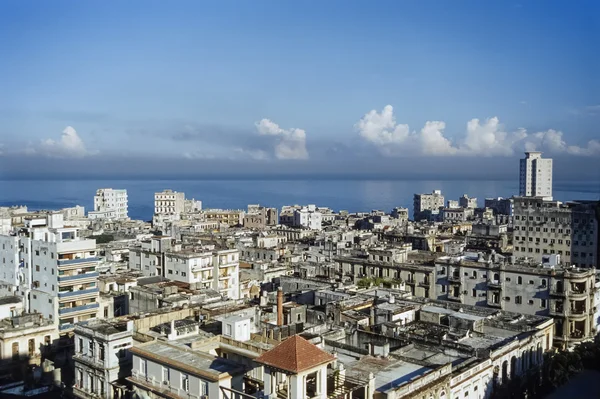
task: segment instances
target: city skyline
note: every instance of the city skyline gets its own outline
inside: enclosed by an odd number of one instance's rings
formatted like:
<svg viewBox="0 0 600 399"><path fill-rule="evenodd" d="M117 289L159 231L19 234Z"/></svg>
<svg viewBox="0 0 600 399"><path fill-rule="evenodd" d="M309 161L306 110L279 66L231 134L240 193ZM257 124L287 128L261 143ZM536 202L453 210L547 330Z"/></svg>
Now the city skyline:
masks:
<svg viewBox="0 0 600 399"><path fill-rule="evenodd" d="M24 158L33 170L44 170L50 165L69 174L69 167L87 176L101 164L120 165L112 174L155 174L157 169L205 169L213 164L226 173L272 173L273 165L283 174L316 173L326 170L334 174L378 173L423 164L429 175L451 169L468 178L476 178L464 165L490 164L479 168L479 176L499 175L498 166L512 164L526 150L539 150L563 163L566 179L581 172L583 166L600 168L597 124L600 120L599 83L595 75L600 57L589 51L598 36L597 3L585 1L572 8L561 2L465 2L451 6L433 2L430 8L384 1L378 8L342 7L340 2L315 5L270 2L202 4L181 1L176 8L152 2L109 5L60 2L25 10L23 3L5 2L2 22L4 63L0 80L5 95L0 100L0 161L5 177L24 175L16 160ZM160 168L148 163L149 159L164 161ZM503 176L515 175L513 168Z"/></svg>

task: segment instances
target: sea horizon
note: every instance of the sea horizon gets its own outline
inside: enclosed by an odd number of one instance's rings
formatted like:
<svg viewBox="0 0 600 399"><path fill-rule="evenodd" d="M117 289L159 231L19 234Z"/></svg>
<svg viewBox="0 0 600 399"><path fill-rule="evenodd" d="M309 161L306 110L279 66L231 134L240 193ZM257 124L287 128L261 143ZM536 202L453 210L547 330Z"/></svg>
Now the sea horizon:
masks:
<svg viewBox="0 0 600 399"><path fill-rule="evenodd" d="M412 216L413 194L426 193L440 188L446 200L457 199L464 194L477 198L479 206L483 206L485 198L508 197L518 194L518 182L514 180L486 180L458 179L450 180L345 178L341 179L327 178L323 176L306 179L288 177L284 179L266 178L235 178L231 176L219 178L185 179L114 179L20 179L0 180L3 188L0 192L0 206L26 205L30 210L52 210L79 205L84 206L86 211L93 210L93 197L97 189L104 188L127 189L129 200L129 215L132 219L151 220L153 211L153 194L164 189L171 189L185 193L186 197L201 200L204 208L246 209L248 204L259 204L280 209L285 205L300 205L313 204L338 210L347 210L351 212L367 212L373 210L391 211L395 207L406 207ZM600 200L600 183L570 180L554 182L554 199L565 202L575 200Z"/></svg>

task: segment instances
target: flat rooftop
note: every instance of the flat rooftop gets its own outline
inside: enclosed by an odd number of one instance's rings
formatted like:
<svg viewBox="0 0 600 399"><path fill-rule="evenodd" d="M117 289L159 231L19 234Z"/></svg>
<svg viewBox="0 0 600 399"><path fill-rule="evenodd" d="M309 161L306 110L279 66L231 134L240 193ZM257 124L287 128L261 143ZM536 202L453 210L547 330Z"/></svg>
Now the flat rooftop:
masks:
<svg viewBox="0 0 600 399"><path fill-rule="evenodd" d="M402 385L422 376L433 370L433 368L395 359L390 357L386 358L377 358L370 356L365 356L359 360L349 364L345 364L347 374L360 379L367 379L370 372L374 373L375 379L375 388L382 393L391 389L396 389Z"/></svg>
<svg viewBox="0 0 600 399"><path fill-rule="evenodd" d="M215 381L226 375L236 375L244 372L244 367L221 358L172 345L159 341L154 341L132 348L131 351L136 355L144 357L162 364L166 364L183 371L203 377L211 379Z"/></svg>

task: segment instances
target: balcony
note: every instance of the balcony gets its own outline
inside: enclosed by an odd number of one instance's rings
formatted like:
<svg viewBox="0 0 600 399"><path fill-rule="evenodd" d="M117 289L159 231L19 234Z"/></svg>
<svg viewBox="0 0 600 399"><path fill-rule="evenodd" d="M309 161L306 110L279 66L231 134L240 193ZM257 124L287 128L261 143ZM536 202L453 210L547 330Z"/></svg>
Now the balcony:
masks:
<svg viewBox="0 0 600 399"><path fill-rule="evenodd" d="M453 274L448 276L448 281L458 283L462 282L461 281L461 276L457 274Z"/></svg>
<svg viewBox="0 0 600 399"><path fill-rule="evenodd" d="M63 331L70 330L74 328L74 324L70 323L67 323L59 325L59 331Z"/></svg>
<svg viewBox="0 0 600 399"><path fill-rule="evenodd" d="M68 308L65 308L59 309L59 315L67 315L73 313L81 312L100 308L98 303L92 303L85 305Z"/></svg>
<svg viewBox="0 0 600 399"><path fill-rule="evenodd" d="M553 308L551 307L549 311L549 315L553 317L566 317L567 315L564 310L563 308Z"/></svg>
<svg viewBox="0 0 600 399"><path fill-rule="evenodd" d="M585 290L575 289L571 289L569 292L569 296L573 299L585 299L588 295L587 291Z"/></svg>
<svg viewBox="0 0 600 399"><path fill-rule="evenodd" d="M489 280L487 284L488 289L501 290L502 288L501 282L498 280Z"/></svg>
<svg viewBox="0 0 600 399"><path fill-rule="evenodd" d="M233 276L233 274L222 274L224 275L219 275L219 280L223 280L232 278Z"/></svg>
<svg viewBox="0 0 600 399"><path fill-rule="evenodd" d="M430 282L428 281L420 281L419 284L420 287L429 288L430 286Z"/></svg>
<svg viewBox="0 0 600 399"><path fill-rule="evenodd" d="M98 272L94 272L90 273L84 273L76 275L70 276L58 276L58 281L59 283L63 282L79 280L92 278L96 278L100 275L99 274Z"/></svg>
<svg viewBox="0 0 600 399"><path fill-rule="evenodd" d="M92 258L71 259L59 259L58 262L58 266L78 265L80 264L97 262L100 259L96 257L90 257Z"/></svg>
<svg viewBox="0 0 600 399"><path fill-rule="evenodd" d="M96 288L91 288L89 289L72 291L60 292L58 294L59 299L68 298L76 296L94 294L99 292L99 288L95 287Z"/></svg>
<svg viewBox="0 0 600 399"><path fill-rule="evenodd" d="M550 293L551 296L560 297L564 297L566 296L566 292L565 291L561 291L554 289L556 288L551 288L549 293Z"/></svg>

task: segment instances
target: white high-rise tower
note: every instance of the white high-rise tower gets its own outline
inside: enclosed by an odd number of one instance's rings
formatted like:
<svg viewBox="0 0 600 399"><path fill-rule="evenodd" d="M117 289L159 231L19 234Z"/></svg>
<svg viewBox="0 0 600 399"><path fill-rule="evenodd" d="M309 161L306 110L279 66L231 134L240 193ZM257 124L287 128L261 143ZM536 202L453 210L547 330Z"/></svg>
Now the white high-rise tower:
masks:
<svg viewBox="0 0 600 399"><path fill-rule="evenodd" d="M519 196L530 196L543 197L550 200L552 199L552 159L545 159L541 157L541 152L525 152L526 157L520 160L520 187Z"/></svg>

